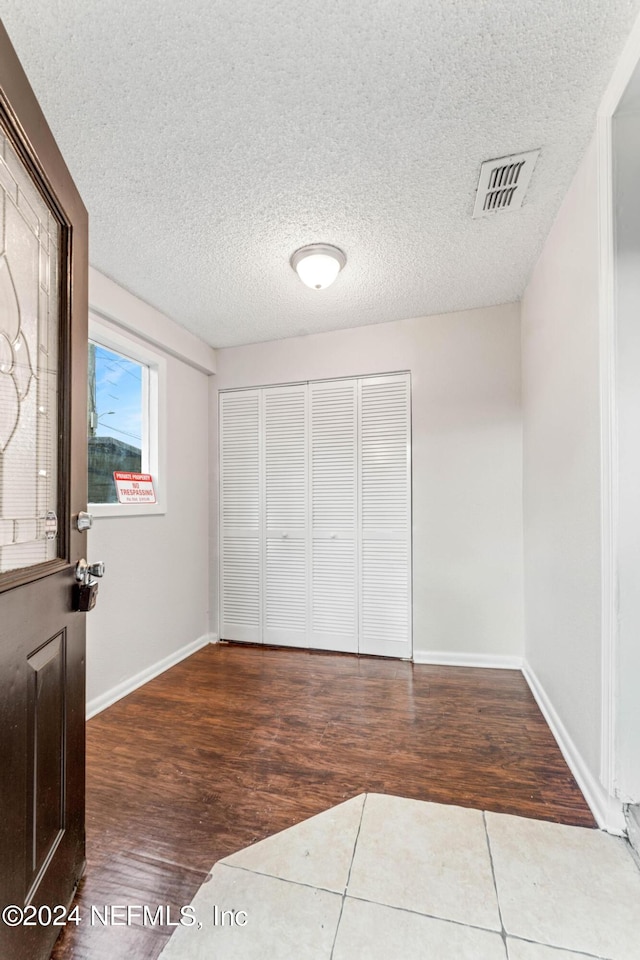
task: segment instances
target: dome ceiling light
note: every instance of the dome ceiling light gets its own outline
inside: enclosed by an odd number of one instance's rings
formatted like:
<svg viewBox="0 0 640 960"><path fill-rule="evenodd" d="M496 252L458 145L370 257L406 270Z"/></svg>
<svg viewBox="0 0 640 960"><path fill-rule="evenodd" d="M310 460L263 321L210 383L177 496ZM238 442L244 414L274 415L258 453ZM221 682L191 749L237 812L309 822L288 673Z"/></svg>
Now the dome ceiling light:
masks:
<svg viewBox="0 0 640 960"><path fill-rule="evenodd" d="M333 245L317 243L298 248L292 255L290 261L292 267L304 284L313 289L324 289L332 284L340 271L346 265L346 256L343 251Z"/></svg>

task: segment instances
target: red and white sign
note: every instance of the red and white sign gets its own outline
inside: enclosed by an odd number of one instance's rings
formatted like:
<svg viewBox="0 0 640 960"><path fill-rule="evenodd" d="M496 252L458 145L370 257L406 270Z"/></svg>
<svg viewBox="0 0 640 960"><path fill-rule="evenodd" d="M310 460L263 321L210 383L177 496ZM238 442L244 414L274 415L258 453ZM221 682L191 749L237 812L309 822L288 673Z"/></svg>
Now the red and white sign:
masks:
<svg viewBox="0 0 640 960"><path fill-rule="evenodd" d="M118 496L119 503L156 503L156 498L151 475L118 471L114 471L114 479Z"/></svg>

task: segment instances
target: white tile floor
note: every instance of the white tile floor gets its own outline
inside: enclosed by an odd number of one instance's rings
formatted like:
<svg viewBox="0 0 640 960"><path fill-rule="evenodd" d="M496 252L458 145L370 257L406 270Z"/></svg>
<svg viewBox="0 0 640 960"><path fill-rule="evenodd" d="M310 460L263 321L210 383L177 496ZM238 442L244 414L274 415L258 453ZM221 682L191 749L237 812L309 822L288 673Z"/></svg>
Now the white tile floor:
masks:
<svg viewBox="0 0 640 960"><path fill-rule="evenodd" d="M640 872L624 841L593 830L375 794L362 795L219 862L192 902L194 925L179 927L162 954L162 960L356 960L627 960L640 960Z"/></svg>

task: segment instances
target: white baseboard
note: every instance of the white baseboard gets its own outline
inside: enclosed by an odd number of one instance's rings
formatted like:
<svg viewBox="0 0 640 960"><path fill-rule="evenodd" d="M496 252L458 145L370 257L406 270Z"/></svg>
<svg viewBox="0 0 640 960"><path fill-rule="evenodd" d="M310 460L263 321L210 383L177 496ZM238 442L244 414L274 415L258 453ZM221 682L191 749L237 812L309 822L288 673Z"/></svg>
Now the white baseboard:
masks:
<svg viewBox="0 0 640 960"><path fill-rule="evenodd" d="M625 835L626 827L622 802L610 796L599 781L588 768L583 758L557 713L539 680L529 664L525 662L523 669L523 674L540 709L557 742L562 753L600 828L615 835Z"/></svg>
<svg viewBox="0 0 640 960"><path fill-rule="evenodd" d="M413 663L448 666L454 666L477 667L493 669L509 669L522 670L524 660L520 657L498 655L429 651L414 650L413 657Z"/></svg>
<svg viewBox="0 0 640 960"><path fill-rule="evenodd" d="M207 633L124 681L102 694L94 698L86 704L86 719L89 720L116 702L198 650L210 643L216 643L218 639L217 634Z"/></svg>

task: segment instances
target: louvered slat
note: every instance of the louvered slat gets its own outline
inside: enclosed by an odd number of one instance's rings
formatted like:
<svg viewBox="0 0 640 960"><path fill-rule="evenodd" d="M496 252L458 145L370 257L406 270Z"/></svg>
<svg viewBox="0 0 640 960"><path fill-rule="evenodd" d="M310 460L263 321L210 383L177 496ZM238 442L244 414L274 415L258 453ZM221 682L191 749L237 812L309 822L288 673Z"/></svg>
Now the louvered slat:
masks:
<svg viewBox="0 0 640 960"><path fill-rule="evenodd" d="M359 388L360 466L360 540L361 562L360 591L360 652L386 656L406 657L411 655L410 576L411 534L410 471L409 463L410 441L410 383L407 375L361 379Z"/></svg>
<svg viewBox="0 0 640 960"><path fill-rule="evenodd" d="M261 623L260 584L260 547L258 538L223 538L222 575L222 597L224 632L223 639L249 640L258 641Z"/></svg>
<svg viewBox="0 0 640 960"><path fill-rule="evenodd" d="M303 538L290 540L266 539L266 641L272 643L293 643L295 638L299 643L305 640L306 634L306 545Z"/></svg>
<svg viewBox="0 0 640 960"><path fill-rule="evenodd" d="M348 540L329 540L316 538L312 544L312 597L311 644L314 648L358 652L357 605L357 559L355 538Z"/></svg>
<svg viewBox="0 0 640 960"><path fill-rule="evenodd" d="M409 636L408 553L403 541L364 541L362 552L362 652L375 653L389 650L389 644L404 646ZM396 652L395 656L403 656L402 652Z"/></svg>
<svg viewBox="0 0 640 960"><path fill-rule="evenodd" d="M262 642L261 610L262 606L260 516L260 391L220 394L220 554L220 631L221 639L254 642Z"/></svg>
<svg viewBox="0 0 640 960"><path fill-rule="evenodd" d="M312 531L311 556L311 645L316 648L356 652L358 648L357 593L357 382L353 380L310 383L310 460L311 482L310 507Z"/></svg>

